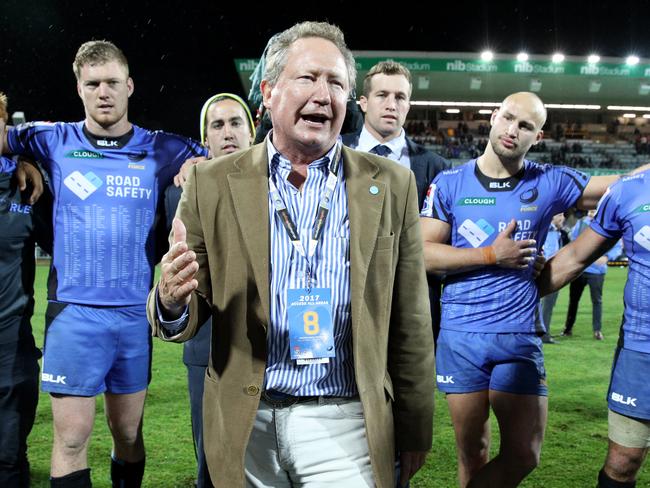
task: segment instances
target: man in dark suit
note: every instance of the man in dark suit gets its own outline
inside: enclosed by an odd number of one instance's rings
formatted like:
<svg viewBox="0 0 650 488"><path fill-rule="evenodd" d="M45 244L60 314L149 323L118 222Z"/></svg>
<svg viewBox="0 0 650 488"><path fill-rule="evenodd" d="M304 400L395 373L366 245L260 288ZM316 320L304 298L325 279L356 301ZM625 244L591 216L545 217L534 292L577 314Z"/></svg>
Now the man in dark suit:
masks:
<svg viewBox="0 0 650 488"><path fill-rule="evenodd" d="M418 195L418 205L421 210L429 186L434 177L440 172L451 167L450 162L413 141L406 136L403 126L410 108L410 98L412 91L411 75L409 70L401 64L391 60L378 63L369 70L364 79L362 95L359 100L361 108L365 115L364 127L358 132L343 135L343 144L358 150L371 152L388 158L412 170L415 175ZM429 291L434 335L437 339L440 323L440 280L433 275L428 275Z"/></svg>

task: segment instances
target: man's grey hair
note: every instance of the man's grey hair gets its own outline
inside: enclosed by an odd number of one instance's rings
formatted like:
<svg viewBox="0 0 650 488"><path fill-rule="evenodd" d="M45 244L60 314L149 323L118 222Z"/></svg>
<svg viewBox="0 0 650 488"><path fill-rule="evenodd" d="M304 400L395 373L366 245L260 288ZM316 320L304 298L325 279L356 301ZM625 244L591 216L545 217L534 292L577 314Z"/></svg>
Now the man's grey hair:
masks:
<svg viewBox="0 0 650 488"><path fill-rule="evenodd" d="M286 65L288 52L292 44L299 39L304 38L321 38L332 42L339 50L343 56L347 68L349 85L349 91L354 90L356 82L356 66L353 54L346 45L343 33L337 26L324 22L305 21L297 24L277 35L269 47L266 56L266 66L264 77L272 86L276 84L280 76Z"/></svg>

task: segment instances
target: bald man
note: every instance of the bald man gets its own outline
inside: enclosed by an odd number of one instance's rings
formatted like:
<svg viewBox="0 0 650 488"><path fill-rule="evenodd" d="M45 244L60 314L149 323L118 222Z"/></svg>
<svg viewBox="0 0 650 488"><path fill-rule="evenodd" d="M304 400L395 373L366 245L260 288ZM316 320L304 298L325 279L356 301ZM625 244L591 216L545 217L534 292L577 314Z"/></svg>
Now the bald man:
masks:
<svg viewBox="0 0 650 488"><path fill-rule="evenodd" d="M536 257L545 239L552 216L574 206L583 209L593 209L606 189L619 176L593 177L569 168L537 163L524 159L528 150L542 139L547 109L534 93L521 92L509 95L492 115L489 142L482 157L438 175L430 186L421 217L427 271L444 276L441 327L436 358L438 388L446 394L455 430L461 487L516 486L538 465L547 416L547 387L542 348L537 289L534 281ZM499 454L489 461L489 415L491 407L500 425L501 439Z"/></svg>

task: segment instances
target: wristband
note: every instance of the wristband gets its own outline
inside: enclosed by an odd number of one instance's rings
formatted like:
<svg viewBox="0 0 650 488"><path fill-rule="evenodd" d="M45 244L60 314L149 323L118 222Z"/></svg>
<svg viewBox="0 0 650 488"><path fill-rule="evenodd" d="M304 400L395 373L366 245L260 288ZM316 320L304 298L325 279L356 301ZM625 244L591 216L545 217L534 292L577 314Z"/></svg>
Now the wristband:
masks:
<svg viewBox="0 0 650 488"><path fill-rule="evenodd" d="M493 246L486 246L488 247L484 247L480 248L482 252L483 260L483 264L488 265L495 265L497 261L496 260L496 255Z"/></svg>

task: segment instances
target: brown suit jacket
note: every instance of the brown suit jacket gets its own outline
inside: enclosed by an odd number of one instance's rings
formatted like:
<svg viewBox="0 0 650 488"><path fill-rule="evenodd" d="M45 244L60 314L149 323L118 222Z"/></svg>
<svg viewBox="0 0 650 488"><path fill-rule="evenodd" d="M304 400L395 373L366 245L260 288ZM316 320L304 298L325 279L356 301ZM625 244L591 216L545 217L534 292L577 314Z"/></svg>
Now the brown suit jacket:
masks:
<svg viewBox="0 0 650 488"><path fill-rule="evenodd" d="M344 148L343 153L350 222L350 243L352 334L356 381L365 416L367 438L377 487L393 488L395 451L430 450L432 438L434 364L432 335L418 214L416 185L412 172L380 157ZM196 252L200 267L197 277L200 286L191 298L188 327L175 337L166 337L157 318L154 291L149 296L148 315L154 334L164 339L181 342L190 339L211 313L213 322L210 364L206 373L203 407L204 417L204 444L211 477L216 486L244 486L244 456L263 388L266 363L266 333L270 318L269 292L270 256L268 213L268 165L266 144L259 144L250 149L194 166L185 187L177 213L186 226L188 247ZM370 191L372 185L380 191L375 196Z"/></svg>

